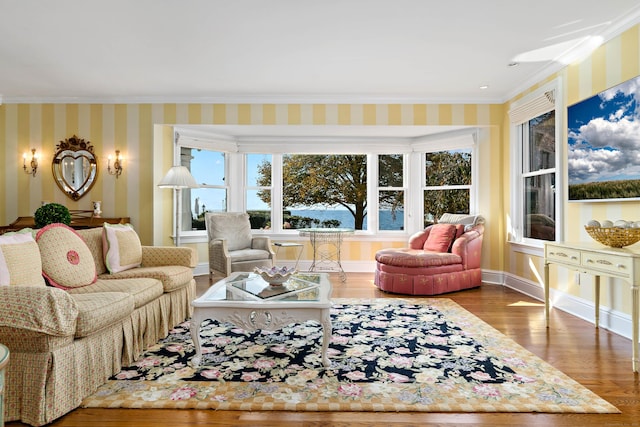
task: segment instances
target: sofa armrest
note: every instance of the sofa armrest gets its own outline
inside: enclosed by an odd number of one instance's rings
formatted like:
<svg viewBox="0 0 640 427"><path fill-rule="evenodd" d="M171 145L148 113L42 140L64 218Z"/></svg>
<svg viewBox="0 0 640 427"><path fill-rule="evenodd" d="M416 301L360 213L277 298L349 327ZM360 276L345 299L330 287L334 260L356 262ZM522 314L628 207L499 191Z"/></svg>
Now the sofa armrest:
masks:
<svg viewBox="0 0 640 427"><path fill-rule="evenodd" d="M57 288L49 287L23 286L0 286L0 329L4 328L21 329L58 337L75 335L78 313L78 309L72 296L65 291Z"/></svg>
<svg viewBox="0 0 640 427"><path fill-rule="evenodd" d="M182 266L191 268L195 268L197 265L197 253L193 248L187 247L161 246L142 246L142 266L146 267L165 266Z"/></svg>
<svg viewBox="0 0 640 427"><path fill-rule="evenodd" d="M482 243L483 238L484 226L480 224L462 234L459 238L455 240L452 246L451 253L459 255L462 259L462 263L465 270L470 269L479 268L481 263Z"/></svg>
<svg viewBox="0 0 640 427"><path fill-rule="evenodd" d="M430 232L430 226L425 229L417 232L411 235L408 242L411 249L423 249Z"/></svg>

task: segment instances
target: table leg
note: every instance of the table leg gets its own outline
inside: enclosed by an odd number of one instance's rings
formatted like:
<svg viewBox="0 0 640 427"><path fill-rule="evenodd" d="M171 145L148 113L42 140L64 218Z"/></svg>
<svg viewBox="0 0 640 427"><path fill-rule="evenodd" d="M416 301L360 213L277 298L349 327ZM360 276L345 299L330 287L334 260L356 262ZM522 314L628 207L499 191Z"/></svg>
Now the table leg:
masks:
<svg viewBox="0 0 640 427"><path fill-rule="evenodd" d="M595 296L594 294L595 308L595 327L599 329L599 323L600 313L599 309L600 299L600 276L596 274L594 282L594 290Z"/></svg>
<svg viewBox="0 0 640 427"><path fill-rule="evenodd" d="M330 309L322 309L322 321L323 335L322 348L321 352L323 364L327 368L331 366L331 363L328 356L328 348L329 344L332 334L332 325L330 317Z"/></svg>
<svg viewBox="0 0 640 427"><path fill-rule="evenodd" d="M312 255L313 253L312 259L312 263L309 269L310 272L314 272L316 267L317 255L317 251L318 251L316 238L315 233L312 233L309 235L312 248Z"/></svg>
<svg viewBox="0 0 640 427"><path fill-rule="evenodd" d="M632 366L633 372L638 372L640 365L638 350L639 330L638 332L639 324L638 326L640 310L639 304L640 304L639 298L640 296L638 284L633 283L631 288L632 294L632 362Z"/></svg>
<svg viewBox="0 0 640 427"><path fill-rule="evenodd" d="M545 324L548 329L549 325L549 264L545 262L544 269L544 291L545 313Z"/></svg>
<svg viewBox="0 0 640 427"><path fill-rule="evenodd" d="M193 318L192 316L190 327L190 331L193 344L194 344L195 354L191 361L192 366L196 367L199 366L202 360L202 349L200 341L200 333L201 325L202 321L197 314L197 309L194 309Z"/></svg>

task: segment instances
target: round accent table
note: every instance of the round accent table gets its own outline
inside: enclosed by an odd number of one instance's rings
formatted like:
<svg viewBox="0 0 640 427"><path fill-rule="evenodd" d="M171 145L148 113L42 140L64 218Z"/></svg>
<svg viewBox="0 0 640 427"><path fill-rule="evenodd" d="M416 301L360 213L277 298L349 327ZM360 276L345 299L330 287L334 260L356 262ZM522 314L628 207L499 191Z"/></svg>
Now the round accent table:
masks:
<svg viewBox="0 0 640 427"><path fill-rule="evenodd" d="M324 271L337 271L340 275L342 282L346 282L346 275L341 263L341 247L344 236L349 234L353 234L355 230L348 228L303 228L299 230L299 236L308 236L310 240L313 251L313 261L309 271L313 272Z"/></svg>
<svg viewBox="0 0 640 427"><path fill-rule="evenodd" d="M8 363L9 359L9 350L5 345L0 344L0 427L4 427L4 389L5 369Z"/></svg>

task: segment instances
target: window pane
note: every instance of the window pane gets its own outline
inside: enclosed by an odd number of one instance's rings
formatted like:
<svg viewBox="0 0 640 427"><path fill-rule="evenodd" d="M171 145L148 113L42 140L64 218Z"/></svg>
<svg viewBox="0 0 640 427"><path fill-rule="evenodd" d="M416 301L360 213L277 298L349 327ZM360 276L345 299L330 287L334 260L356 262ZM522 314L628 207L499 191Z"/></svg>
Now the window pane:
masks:
<svg viewBox="0 0 640 427"><path fill-rule="evenodd" d="M271 213L271 176L272 154L246 154L245 158L246 164L246 204L252 229L270 229L272 220Z"/></svg>
<svg viewBox="0 0 640 427"><path fill-rule="evenodd" d="M541 175L525 178L525 207L524 230L524 237L546 240L555 240L555 173Z"/></svg>
<svg viewBox="0 0 640 427"><path fill-rule="evenodd" d="M272 154L246 154L246 185L249 187L271 187L271 172Z"/></svg>
<svg viewBox="0 0 640 427"><path fill-rule="evenodd" d="M190 167L191 172L198 184L209 185L225 185L225 158L224 153L200 149L195 149L184 147L181 149L183 160L185 155L191 156Z"/></svg>
<svg viewBox="0 0 640 427"><path fill-rule="evenodd" d="M247 190L247 201L246 199L247 212L250 217L251 229L271 229L271 209L270 205L262 200L266 200L270 201L270 190Z"/></svg>
<svg viewBox="0 0 640 427"><path fill-rule="evenodd" d="M205 230L204 217L205 212L220 211L226 211L226 189L204 188L198 188L194 189L185 189L181 191L186 200L183 200L183 230L189 230L193 229L200 230ZM193 217L192 226L188 228L185 223L184 218Z"/></svg>
<svg viewBox="0 0 640 427"><path fill-rule="evenodd" d="M283 220L293 228L314 227L348 227L360 230L366 229L367 185L366 155L294 155L283 155Z"/></svg>
<svg viewBox="0 0 640 427"><path fill-rule="evenodd" d="M403 209L404 203L404 191L379 191L379 214L378 218L379 224L379 230L404 230L404 213Z"/></svg>
<svg viewBox="0 0 640 427"><path fill-rule="evenodd" d="M555 168L555 111L551 111L535 118L529 121L529 170L524 172L533 172L545 169Z"/></svg>
<svg viewBox="0 0 640 427"><path fill-rule="evenodd" d="M450 190L426 190L424 193L424 200L425 226L431 225L445 213L465 214L469 213L470 193L468 189L452 189Z"/></svg>
<svg viewBox="0 0 640 427"><path fill-rule="evenodd" d="M432 186L471 185L471 149L465 149L463 150L456 150L427 153L425 162L426 176L425 186Z"/></svg>
<svg viewBox="0 0 640 427"><path fill-rule="evenodd" d="M392 155L379 155L378 160L378 170L379 180L378 187L404 187L403 176L403 155L399 154L394 154Z"/></svg>

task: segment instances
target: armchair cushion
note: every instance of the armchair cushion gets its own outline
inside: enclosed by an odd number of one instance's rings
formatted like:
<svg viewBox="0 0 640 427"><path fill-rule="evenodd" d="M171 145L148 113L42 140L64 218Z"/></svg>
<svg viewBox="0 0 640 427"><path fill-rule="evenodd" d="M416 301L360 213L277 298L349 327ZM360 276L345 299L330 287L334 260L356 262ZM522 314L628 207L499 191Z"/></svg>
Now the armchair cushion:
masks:
<svg viewBox="0 0 640 427"><path fill-rule="evenodd" d="M243 249L250 248L252 243L251 227L248 214L243 212L234 212L212 213L210 212L206 214L206 225L210 240L217 239L227 239L227 250L232 251Z"/></svg>
<svg viewBox="0 0 640 427"><path fill-rule="evenodd" d="M430 227L430 231L424 245L424 249L427 250L437 252L448 252L456 235L456 226L452 224L436 224Z"/></svg>
<svg viewBox="0 0 640 427"><path fill-rule="evenodd" d="M105 264L108 270L111 274L134 268L139 267L142 261L142 245L136 232L130 224L112 224L104 223L103 230L103 250L105 258Z"/></svg>
<svg viewBox="0 0 640 427"><path fill-rule="evenodd" d="M82 287L93 283L97 280L96 268L92 254L85 242L72 228L60 223L53 223L44 227L37 232L36 237L42 260L42 273L51 285L64 289Z"/></svg>
<svg viewBox="0 0 640 427"><path fill-rule="evenodd" d="M25 229L15 233L10 233L0 236L0 286L19 285L44 287L45 283L42 274L42 267L41 258L38 246L33 237L31 229Z"/></svg>

